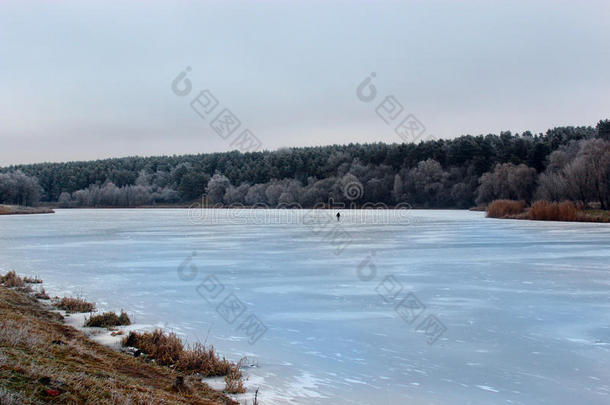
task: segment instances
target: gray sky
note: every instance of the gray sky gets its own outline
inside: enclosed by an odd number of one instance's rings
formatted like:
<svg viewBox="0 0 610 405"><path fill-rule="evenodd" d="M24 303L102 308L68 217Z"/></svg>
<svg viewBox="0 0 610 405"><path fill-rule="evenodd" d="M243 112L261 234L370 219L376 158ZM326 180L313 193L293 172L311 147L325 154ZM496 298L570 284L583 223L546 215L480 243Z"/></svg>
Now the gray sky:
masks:
<svg viewBox="0 0 610 405"><path fill-rule="evenodd" d="M557 125L593 125L601 118L610 118L610 1L603 1L305 1L250 1L152 2L21 1L0 3L0 165L46 161L82 160L133 155L181 154L231 150L230 141L220 138L188 105L200 90L209 89L224 108L228 108L262 141L264 149L349 142L400 142L400 138L375 113L375 106L387 95L392 95L427 127L427 133L440 137L497 132L504 130L538 132ZM193 94L180 98L171 92L171 81L188 65ZM379 96L371 104L356 98L356 88L372 71Z"/></svg>

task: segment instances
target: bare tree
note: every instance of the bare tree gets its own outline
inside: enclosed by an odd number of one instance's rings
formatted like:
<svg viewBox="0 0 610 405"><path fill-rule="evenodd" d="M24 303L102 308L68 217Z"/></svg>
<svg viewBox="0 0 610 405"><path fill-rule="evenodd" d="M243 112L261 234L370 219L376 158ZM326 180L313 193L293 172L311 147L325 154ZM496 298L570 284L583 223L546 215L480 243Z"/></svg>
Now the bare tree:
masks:
<svg viewBox="0 0 610 405"><path fill-rule="evenodd" d="M493 172L489 172L480 177L479 181L480 185L477 191L477 204L483 204L488 203L496 199L509 199L530 201L534 194L537 178L536 170L523 164L517 165L509 163L495 165Z"/></svg>
<svg viewBox="0 0 610 405"><path fill-rule="evenodd" d="M518 200L524 200L528 202L531 200L535 190L537 178L537 174L536 170L523 164L516 166L511 166L508 168L507 179L511 194Z"/></svg>
<svg viewBox="0 0 610 405"><path fill-rule="evenodd" d="M567 186L567 190L569 195L572 200L579 201L586 206L592 197L593 191L593 175L590 170L587 162L585 156L579 156L566 165L563 171Z"/></svg>
<svg viewBox="0 0 610 405"><path fill-rule="evenodd" d="M548 172L546 173L542 173L538 178L538 188L536 192L536 198L551 201L556 201L558 202L569 198L567 190L567 184L562 173Z"/></svg>
<svg viewBox="0 0 610 405"><path fill-rule="evenodd" d="M606 209L609 203L608 198L608 179L610 175L610 142L599 139L582 141L578 156L584 160L584 164L588 173L586 180L588 182L589 196L594 200L599 201L601 208Z"/></svg>
<svg viewBox="0 0 610 405"><path fill-rule="evenodd" d="M591 202L598 200L602 209L607 209L610 205L610 142L599 139L591 139L573 142L550 155L546 172L540 175L537 193L539 198L557 201L568 199L578 201L586 206Z"/></svg>

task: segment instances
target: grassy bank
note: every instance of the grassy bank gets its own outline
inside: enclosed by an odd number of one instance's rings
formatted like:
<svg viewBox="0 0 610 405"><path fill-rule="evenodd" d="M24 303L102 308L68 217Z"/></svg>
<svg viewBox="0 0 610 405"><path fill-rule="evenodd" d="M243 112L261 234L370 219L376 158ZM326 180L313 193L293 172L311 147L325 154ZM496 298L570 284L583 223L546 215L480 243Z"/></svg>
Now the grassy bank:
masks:
<svg viewBox="0 0 610 405"><path fill-rule="evenodd" d="M47 214L54 213L54 209L43 207L30 207L10 205L0 205L0 215L11 215L34 214Z"/></svg>
<svg viewBox="0 0 610 405"><path fill-rule="evenodd" d="M92 341L82 332L64 323L61 315L51 310L50 301L40 301L34 297L32 286L19 277L5 276L0 281L0 367L0 404L36 404L47 403L82 404L238 404L225 394L214 390L201 381L201 375L181 372L153 361L145 356L138 356L116 351ZM233 371L236 364L227 362Z"/></svg>
<svg viewBox="0 0 610 405"><path fill-rule="evenodd" d="M591 222L610 223L610 211L602 210L593 210L579 209L572 201L565 201L560 203L541 200L533 202L529 208L524 201L504 200L495 200L486 207L487 217L494 218L557 221L584 222Z"/></svg>

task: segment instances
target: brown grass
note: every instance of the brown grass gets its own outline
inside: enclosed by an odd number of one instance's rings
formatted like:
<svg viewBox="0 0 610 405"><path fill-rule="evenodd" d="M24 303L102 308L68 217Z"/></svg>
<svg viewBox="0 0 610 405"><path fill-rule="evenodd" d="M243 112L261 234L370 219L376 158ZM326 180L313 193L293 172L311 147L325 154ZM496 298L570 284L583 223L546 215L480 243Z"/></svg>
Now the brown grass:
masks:
<svg viewBox="0 0 610 405"><path fill-rule="evenodd" d="M42 306L32 296L0 286L0 404L39 404L43 403L116 405L121 404L189 404L193 405L238 404L222 393L213 390L194 376L185 377L181 382L179 391L171 389L181 374L167 367L162 367L154 363L146 363L127 354L118 352L93 342L82 333L62 322L59 315Z"/></svg>
<svg viewBox="0 0 610 405"><path fill-rule="evenodd" d="M494 200L487 208L487 217L496 218L509 218L521 214L525 211L525 201L503 200Z"/></svg>
<svg viewBox="0 0 610 405"><path fill-rule="evenodd" d="M606 223L610 223L610 211L596 210L580 210L572 201L566 201L559 203L542 200L536 201L527 209L523 201L504 200L496 200L489 205L487 209L487 217L498 218L521 219L555 221L599 222Z"/></svg>
<svg viewBox="0 0 610 405"><path fill-rule="evenodd" d="M4 285L4 286L9 288L20 287L25 287L25 283L23 279L17 275L15 271L9 271L8 273L0 277L0 284Z"/></svg>
<svg viewBox="0 0 610 405"><path fill-rule="evenodd" d="M243 384L243 375L241 371L243 359L237 364L230 368L224 378L225 384L225 391L230 394L238 394L246 392L246 390Z"/></svg>
<svg viewBox="0 0 610 405"><path fill-rule="evenodd" d="M27 276L23 278L23 280L25 283L36 284L40 284L44 282L38 277L27 277Z"/></svg>
<svg viewBox="0 0 610 405"><path fill-rule="evenodd" d="M121 311L120 316L113 312L108 312L101 314L97 315L93 315L85 320L85 327L100 327L107 328L119 326L124 326L131 325L131 321L128 315L123 311Z"/></svg>
<svg viewBox="0 0 610 405"><path fill-rule="evenodd" d="M196 343L191 346L185 347L181 340L173 333L168 333L156 328L153 332L131 332L122 341L123 346L133 347L152 358L159 364L173 367L177 371L189 374L197 373L205 377L218 376L227 376L231 381L231 387L243 387L243 383L238 383L237 379L241 382L243 376L240 370L242 364L236 364L218 355L213 347L208 348L200 343Z"/></svg>
<svg viewBox="0 0 610 405"><path fill-rule="evenodd" d="M541 200L533 203L530 209L528 214L528 218L534 220L558 220L559 216L559 204Z"/></svg>
<svg viewBox="0 0 610 405"><path fill-rule="evenodd" d="M589 210L585 210L581 212L582 216L586 217L591 222L610 223L610 210L591 209Z"/></svg>
<svg viewBox="0 0 610 405"><path fill-rule="evenodd" d="M34 296L36 299L45 300L49 300L50 298L46 292L44 288L43 287L40 291L35 293Z"/></svg>
<svg viewBox="0 0 610 405"><path fill-rule="evenodd" d="M231 372L224 377L225 385L225 391L230 394L236 394L245 393L246 390L243 384L243 377L241 371L237 370Z"/></svg>
<svg viewBox="0 0 610 405"><path fill-rule="evenodd" d="M29 346L38 345L42 342L37 335L33 333L27 325L24 325L14 320L0 321L0 345L4 347Z"/></svg>
<svg viewBox="0 0 610 405"><path fill-rule="evenodd" d="M78 312L82 313L91 312L95 309L95 303L91 303L81 298L64 297L55 303L56 307L70 313Z"/></svg>
<svg viewBox="0 0 610 405"><path fill-rule="evenodd" d="M26 403L27 400L21 396L17 393L13 393L5 390L1 387L0 388L0 404L5 405L20 405Z"/></svg>
<svg viewBox="0 0 610 405"><path fill-rule="evenodd" d="M184 372L197 372L204 376L224 376L239 371L239 366L219 356L213 347L206 348L205 346L199 343L196 343L182 351L176 365L177 369Z"/></svg>
<svg viewBox="0 0 610 405"><path fill-rule="evenodd" d="M574 221L578 220L579 212L576 206L573 202L569 201L564 201L559 204L559 216L560 220L565 221Z"/></svg>
<svg viewBox="0 0 610 405"><path fill-rule="evenodd" d="M30 285L27 284L23 287L21 287L17 288L18 291L28 293L34 293L34 291Z"/></svg>
<svg viewBox="0 0 610 405"><path fill-rule="evenodd" d="M30 207L10 205L0 205L0 215L26 214L41 214L54 213L53 209L42 207Z"/></svg>
<svg viewBox="0 0 610 405"><path fill-rule="evenodd" d="M570 221L575 221L586 220L586 216L578 210L573 202L567 201L560 203L545 201L541 200L533 203L528 213L528 218L534 220Z"/></svg>
<svg viewBox="0 0 610 405"><path fill-rule="evenodd" d="M166 333L159 329L157 329L152 332L141 333L132 331L122 340L122 345L136 348L147 355L154 359L158 364L166 366L174 365L178 360L180 355L184 349L182 342L174 333Z"/></svg>

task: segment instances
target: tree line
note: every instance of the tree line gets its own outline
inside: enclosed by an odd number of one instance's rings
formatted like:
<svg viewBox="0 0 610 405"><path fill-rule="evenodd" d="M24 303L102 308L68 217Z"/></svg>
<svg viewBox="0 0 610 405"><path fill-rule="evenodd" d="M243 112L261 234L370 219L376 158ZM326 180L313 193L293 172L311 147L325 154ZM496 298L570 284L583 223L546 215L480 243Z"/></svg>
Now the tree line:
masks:
<svg viewBox="0 0 610 405"><path fill-rule="evenodd" d="M228 205L257 205L299 204L303 208L330 201L362 204L369 202L389 204L408 203L415 207L436 208L466 208L500 198L518 199L528 201L538 197L553 200L571 199L582 203L599 202L602 207L610 207L608 192L610 120L603 120L594 127L558 127L536 135L529 132L514 134L509 132L476 136L467 135L447 140L431 140L417 144L357 144L294 148L248 153L232 152L174 156L130 157L83 162L51 163L11 166L0 169L0 202L28 205L44 202L58 202L61 206L72 207L119 206L126 207L161 204L186 203L198 200L205 194L209 203Z"/></svg>
<svg viewBox="0 0 610 405"><path fill-rule="evenodd" d="M568 201L578 202L583 206L587 206L592 202L598 202L601 209L610 209L610 142L602 139L589 139L587 140L573 141L561 147L549 155L547 167L544 172L538 174L536 170L523 164L516 165L509 163L496 165L493 171L484 174L480 179L476 202L480 204L486 204L497 199L524 201L529 204L535 199L555 202Z"/></svg>

